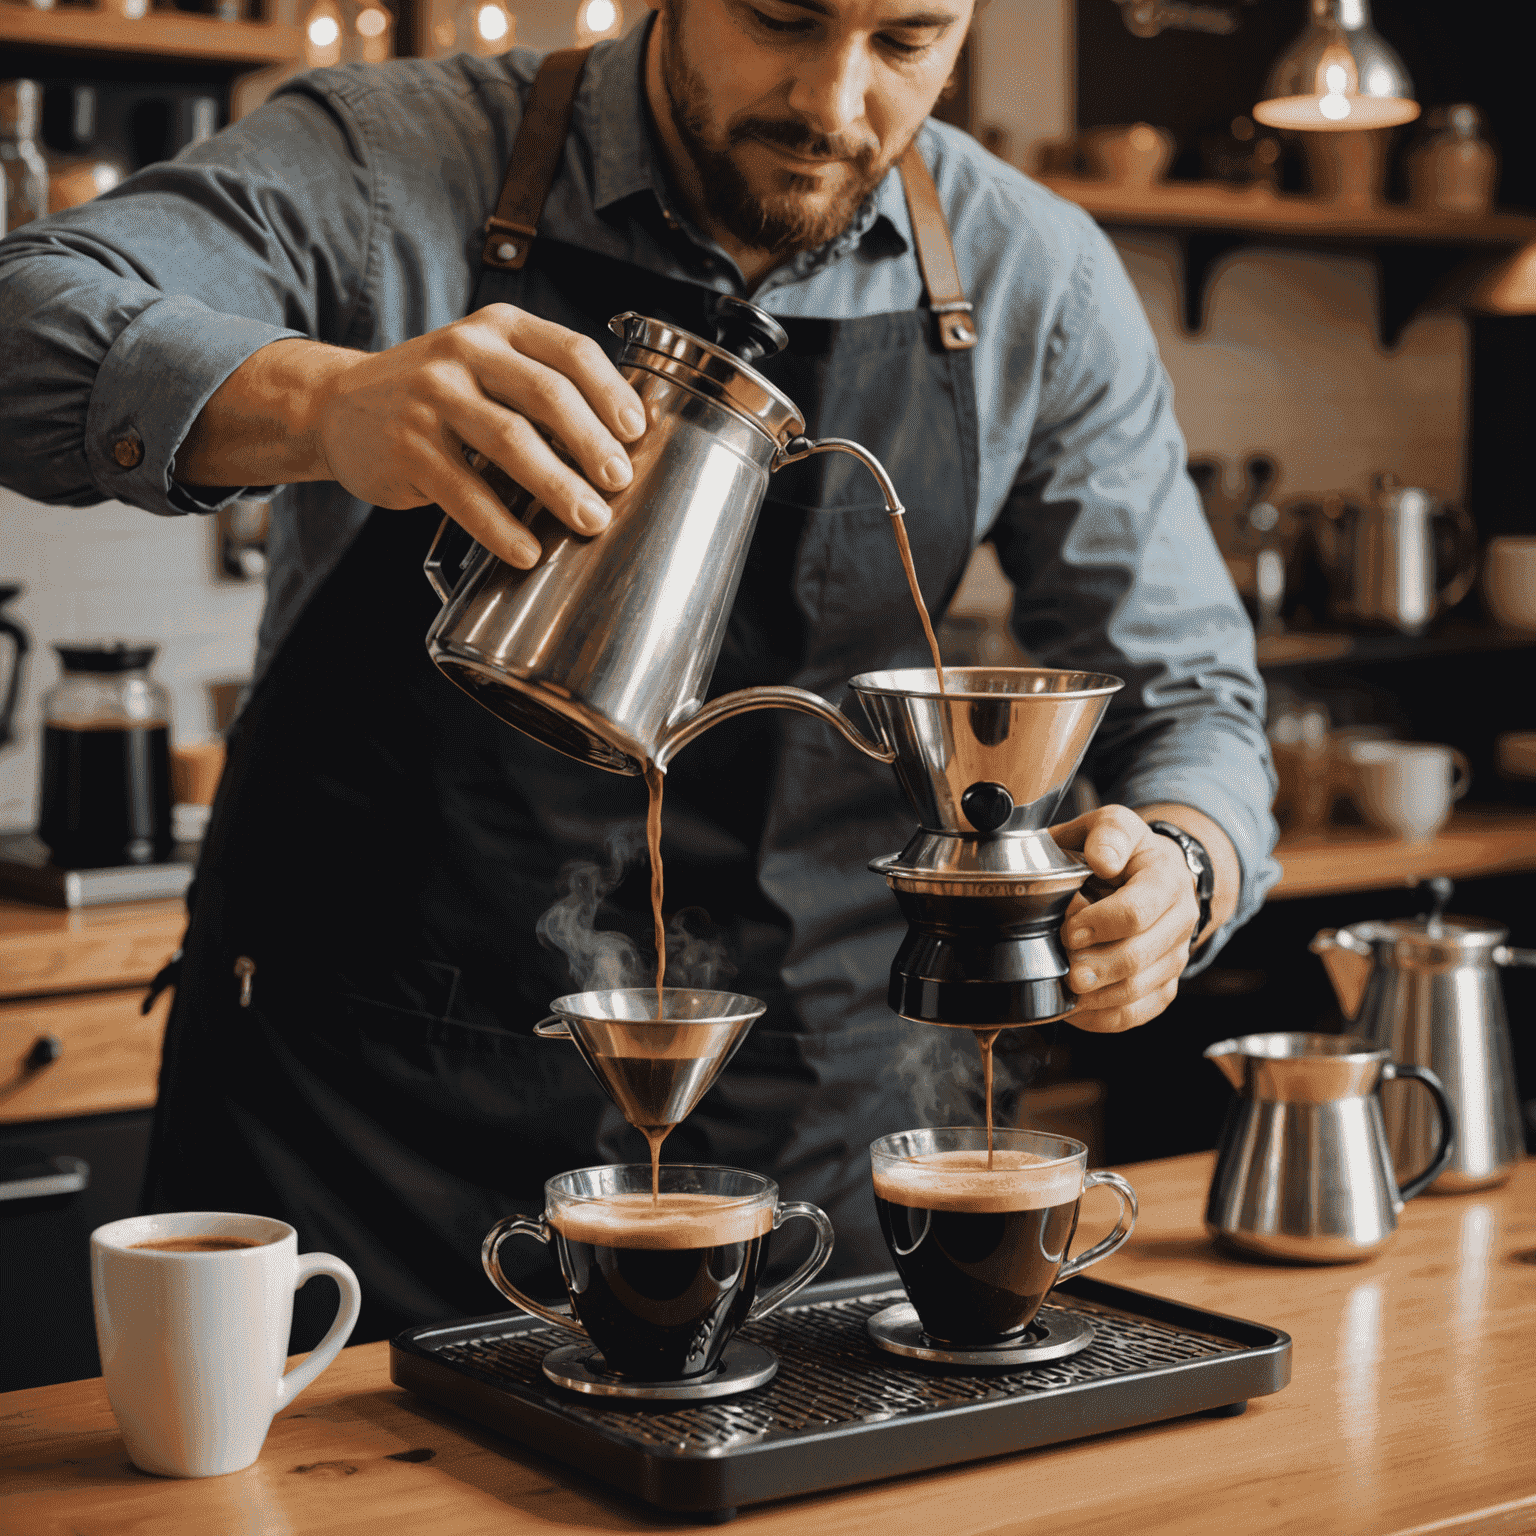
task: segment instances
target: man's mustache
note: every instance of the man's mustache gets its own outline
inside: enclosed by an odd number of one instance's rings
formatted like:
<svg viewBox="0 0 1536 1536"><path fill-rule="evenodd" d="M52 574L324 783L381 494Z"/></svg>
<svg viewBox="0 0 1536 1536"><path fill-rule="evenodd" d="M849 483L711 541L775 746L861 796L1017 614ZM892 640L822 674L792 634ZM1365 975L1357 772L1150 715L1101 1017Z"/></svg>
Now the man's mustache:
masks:
<svg viewBox="0 0 1536 1536"><path fill-rule="evenodd" d="M871 140L851 135L829 136L817 133L798 120L754 118L743 119L731 125L728 138L733 145L753 140L780 147L806 159L848 163L865 172L872 167L878 155L879 145Z"/></svg>

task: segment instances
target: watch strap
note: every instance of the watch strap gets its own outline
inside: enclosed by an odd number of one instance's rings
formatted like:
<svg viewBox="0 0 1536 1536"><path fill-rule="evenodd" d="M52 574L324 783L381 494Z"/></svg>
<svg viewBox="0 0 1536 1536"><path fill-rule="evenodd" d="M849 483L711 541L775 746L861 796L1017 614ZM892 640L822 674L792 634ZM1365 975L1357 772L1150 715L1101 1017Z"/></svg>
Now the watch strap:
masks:
<svg viewBox="0 0 1536 1536"><path fill-rule="evenodd" d="M1210 926L1215 881L1214 866L1207 851L1201 842L1183 829L1167 821L1155 820L1148 823L1150 830L1175 842L1180 848L1194 881L1198 907L1197 925L1191 937L1191 951L1195 948L1200 938Z"/></svg>

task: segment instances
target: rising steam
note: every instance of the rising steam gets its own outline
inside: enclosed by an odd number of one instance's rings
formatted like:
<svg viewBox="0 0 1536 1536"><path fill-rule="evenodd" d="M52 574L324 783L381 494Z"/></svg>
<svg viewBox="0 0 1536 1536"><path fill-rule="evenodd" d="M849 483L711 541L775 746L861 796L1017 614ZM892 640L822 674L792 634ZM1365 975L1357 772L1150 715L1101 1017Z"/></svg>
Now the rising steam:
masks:
<svg viewBox="0 0 1536 1536"><path fill-rule="evenodd" d="M980 1055L970 1030L925 1026L913 1030L892 1063L896 1076L911 1096L920 1126L980 1125L985 1123L984 1078ZM997 1126L1021 1125L1021 1099L1049 1063L1051 1028L1022 1027L1002 1030L994 1046L994 1106Z"/></svg>
<svg viewBox="0 0 1536 1536"><path fill-rule="evenodd" d="M578 992L652 986L655 978L655 960L621 929L597 925L606 898L616 889L630 868L644 858L645 845L642 824L625 824L613 829L606 840L604 861L580 860L565 864L559 875L560 897L539 919L535 929L541 942L563 954ZM666 928L668 986L718 988L735 973L724 940L709 933L710 921L703 908L693 907L675 912Z"/></svg>

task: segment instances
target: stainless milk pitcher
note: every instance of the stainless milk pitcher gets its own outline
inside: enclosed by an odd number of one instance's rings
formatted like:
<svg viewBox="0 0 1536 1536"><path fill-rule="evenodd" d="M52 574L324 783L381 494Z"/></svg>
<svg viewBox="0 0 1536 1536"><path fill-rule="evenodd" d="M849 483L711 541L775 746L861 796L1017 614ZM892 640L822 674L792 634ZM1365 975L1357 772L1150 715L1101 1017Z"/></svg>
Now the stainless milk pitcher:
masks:
<svg viewBox="0 0 1536 1536"><path fill-rule="evenodd" d="M1455 1117L1440 1081L1428 1069L1391 1062L1386 1051L1359 1037L1273 1032L1216 1042L1204 1051L1237 1090L1224 1124L1205 1216L1208 1232L1227 1245L1267 1258L1316 1263L1350 1262L1368 1257L1393 1236L1403 1204L1425 1190L1449 1160L1455 1133ZM1396 1079L1415 1079L1434 1097L1440 1112L1440 1141L1427 1165L1400 1185L1392 1171L1376 1089Z"/></svg>
<svg viewBox="0 0 1536 1536"><path fill-rule="evenodd" d="M630 486L610 499L612 523L595 537L574 533L492 465L471 461L541 543L541 558L526 572L502 563L445 519L426 561L426 574L445 604L426 636L430 656L447 676L509 724L580 761L630 775L664 765L678 749L720 719L755 708L786 707L817 715L871 757L889 763L891 752L866 740L838 709L809 691L786 686L747 688L704 703L771 472L812 454L837 450L857 457L874 474L893 517L903 511L888 477L873 454L846 440L809 441L795 404L750 365L787 344L785 331L766 313L743 301L721 298L715 342L632 312L614 316L609 326L623 341L617 365L642 399L647 430L630 452L634 473Z"/></svg>
<svg viewBox="0 0 1536 1536"><path fill-rule="evenodd" d="M1507 946L1507 929L1487 921L1435 914L1410 920L1364 922L1316 934L1310 946L1324 963L1352 1030L1400 1060L1429 1068L1443 1081L1457 1116L1456 1148L1435 1184L1437 1194L1494 1186L1507 1180L1525 1151L1510 1038L1499 978L1500 966L1536 965L1536 951ZM1423 1165L1440 1133L1435 1105L1403 1086L1386 1084L1380 1096L1388 1146L1397 1171ZM1451 894L1446 880L1439 905Z"/></svg>

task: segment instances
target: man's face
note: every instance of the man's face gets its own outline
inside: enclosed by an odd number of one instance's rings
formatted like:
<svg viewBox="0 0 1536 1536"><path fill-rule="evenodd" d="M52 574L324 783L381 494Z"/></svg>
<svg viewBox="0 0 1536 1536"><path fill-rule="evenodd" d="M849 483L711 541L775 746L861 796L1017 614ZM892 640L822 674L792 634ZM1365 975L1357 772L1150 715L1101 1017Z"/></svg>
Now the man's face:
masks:
<svg viewBox="0 0 1536 1536"><path fill-rule="evenodd" d="M781 256L821 244L840 232L912 139L952 72L973 10L973 0L661 0L660 71L673 123L702 178L708 213L740 242Z"/></svg>

